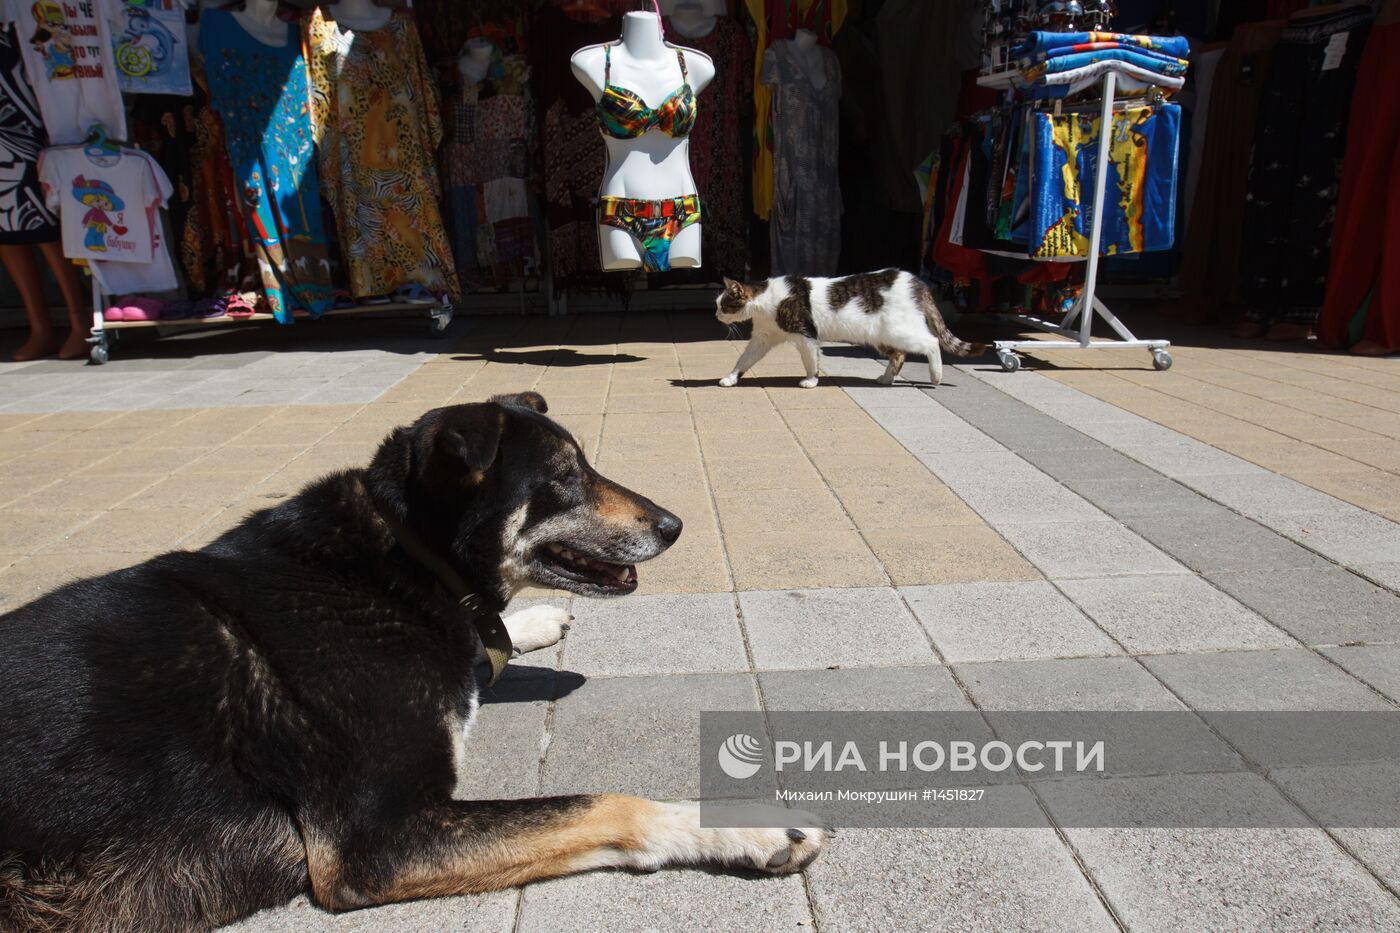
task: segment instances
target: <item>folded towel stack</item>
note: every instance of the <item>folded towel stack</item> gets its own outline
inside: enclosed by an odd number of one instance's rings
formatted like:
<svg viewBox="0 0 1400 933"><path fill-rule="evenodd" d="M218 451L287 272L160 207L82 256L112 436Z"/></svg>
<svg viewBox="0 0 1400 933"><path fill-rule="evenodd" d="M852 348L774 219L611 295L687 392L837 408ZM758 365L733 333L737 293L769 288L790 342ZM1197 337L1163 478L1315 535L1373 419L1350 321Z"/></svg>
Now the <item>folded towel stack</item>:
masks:
<svg viewBox="0 0 1400 933"><path fill-rule="evenodd" d="M1022 87L1033 97L1048 98L1065 97L1083 90L1098 81L1105 72L1112 71L1118 76L1118 87L1125 93L1141 92L1151 87L1172 91L1182 88L1188 64L1189 44L1185 38L1177 36L1163 37L1100 32L1056 33L1050 32L1033 32L1014 46L1011 52L1021 67Z"/></svg>

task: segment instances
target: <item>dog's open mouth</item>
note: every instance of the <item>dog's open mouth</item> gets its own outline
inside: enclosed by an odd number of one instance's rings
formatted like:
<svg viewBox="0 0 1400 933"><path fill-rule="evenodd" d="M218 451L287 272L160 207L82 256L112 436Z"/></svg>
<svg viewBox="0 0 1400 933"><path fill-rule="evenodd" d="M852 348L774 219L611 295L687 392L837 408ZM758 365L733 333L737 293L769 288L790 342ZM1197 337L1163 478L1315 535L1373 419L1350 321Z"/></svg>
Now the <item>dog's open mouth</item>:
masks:
<svg viewBox="0 0 1400 933"><path fill-rule="evenodd" d="M559 543L547 543L537 553L537 560L550 574L568 581L611 595L622 595L630 593L637 588L638 580L635 565L629 564L613 563L589 556Z"/></svg>

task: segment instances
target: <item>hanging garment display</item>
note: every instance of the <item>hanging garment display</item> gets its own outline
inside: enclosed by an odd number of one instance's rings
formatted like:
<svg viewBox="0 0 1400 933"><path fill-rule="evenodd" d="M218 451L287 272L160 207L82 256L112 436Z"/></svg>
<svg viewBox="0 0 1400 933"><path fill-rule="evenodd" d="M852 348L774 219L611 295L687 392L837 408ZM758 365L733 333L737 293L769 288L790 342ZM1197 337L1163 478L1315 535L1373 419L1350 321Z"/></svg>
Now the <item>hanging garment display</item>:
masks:
<svg viewBox="0 0 1400 933"><path fill-rule="evenodd" d="M192 92L184 16L185 0L108 0L109 27L120 89L123 93L188 95Z"/></svg>
<svg viewBox="0 0 1400 933"><path fill-rule="evenodd" d="M443 135L436 90L410 13L397 11L383 27L354 33L316 10L304 21L310 79L311 114L320 163L322 187L334 213L351 292L356 297L381 296L414 284L442 296L459 294L450 247L437 204L440 193L435 158Z"/></svg>
<svg viewBox="0 0 1400 933"><path fill-rule="evenodd" d="M145 152L129 149L106 152L82 146L47 148L39 160L39 176L50 208L61 215L64 255L71 259L142 263L152 260L156 232L150 223L145 208L164 201L170 186L163 172Z"/></svg>
<svg viewBox="0 0 1400 933"><path fill-rule="evenodd" d="M1334 347L1351 347L1372 356L1400 350L1400 110L1400 17L1385 21L1385 15L1400 16L1400 8L1393 3L1381 13L1367 40L1359 66L1351 112L1334 228L1325 299L1319 325L1319 339Z"/></svg>
<svg viewBox="0 0 1400 933"><path fill-rule="evenodd" d="M762 73L766 52L771 43L793 38L799 28L814 34L819 44L829 46L834 35L841 27L847 13L848 0L744 0L745 7L755 25L753 91L752 201L754 213L761 219L768 220L774 202L776 140L771 123L773 116L773 92L763 79Z"/></svg>
<svg viewBox="0 0 1400 933"><path fill-rule="evenodd" d="M1241 257L1241 293L1247 305L1246 319L1260 326L1279 322L1306 328L1316 324L1324 296L1340 167L1346 139L1348 111L1359 62L1373 15L1369 6L1362 5L1310 17L1296 16L1282 32L1260 110L1247 189Z"/></svg>
<svg viewBox="0 0 1400 933"><path fill-rule="evenodd" d="M1170 103L1133 107L1113 114L1099 254L1113 255L1171 248L1174 233L1180 105ZM1101 119L1097 106L1092 113L1034 113L1031 131L1031 255L1038 258L1088 255L1093 193L1096 176Z"/></svg>
<svg viewBox="0 0 1400 933"><path fill-rule="evenodd" d="M530 38L529 56L539 95L545 198L545 212L551 273L556 294L568 287L592 285L618 287L600 272L595 199L602 182L605 159L604 144L598 128L594 99L572 74L569 60L581 44L598 44L617 39L622 26L618 18L592 22L572 20L556 6L548 6L538 13Z"/></svg>
<svg viewBox="0 0 1400 933"><path fill-rule="evenodd" d="M106 17L98 0L0 0L0 14L15 25L16 40L29 80L37 98L50 144L63 145L84 141L94 126L101 126L110 139L126 139L127 131Z"/></svg>
<svg viewBox="0 0 1400 933"><path fill-rule="evenodd" d="M261 283L269 306L279 322L290 323L297 308L317 317L332 305L331 270L322 220L315 153L308 109L307 71L294 24L287 23L287 44L274 47L255 40L227 11L205 10L198 39L214 107L222 118L234 180L257 257Z"/></svg>
<svg viewBox="0 0 1400 933"><path fill-rule="evenodd" d="M751 122L752 46L740 26L730 17L715 17L713 29L703 36L683 36L686 45L708 56L715 65L715 79L700 95L698 116L690 135L691 168L696 190L703 193L705 220L702 230L704 264L717 275L745 279L748 254L748 175L744 172Z"/></svg>
<svg viewBox="0 0 1400 933"><path fill-rule="evenodd" d="M166 206L170 229L178 233L172 240L171 253L177 257L193 294L257 291L258 283L252 245L248 240L239 212L221 124L211 107L202 71L196 65L191 72L195 93L190 97L143 95L132 104L129 123L134 143L154 157L170 179L174 192Z"/></svg>
<svg viewBox="0 0 1400 933"><path fill-rule="evenodd" d="M39 173L49 206L61 216L65 257L86 260L107 292L118 294L172 290L178 285L163 235L159 209L169 198L173 190L163 170L148 153L131 148L107 152L81 145L46 149L40 159Z"/></svg>
<svg viewBox="0 0 1400 933"><path fill-rule="evenodd" d="M0 28L0 245L19 245L51 242L59 238L58 218L48 209L38 176L38 163L41 151L47 143L33 91L25 79L12 27L6 25Z"/></svg>
<svg viewBox="0 0 1400 933"><path fill-rule="evenodd" d="M470 39L454 72L457 80L444 101L445 141L438 157L445 188L445 215L457 273L465 290L489 286L503 287L538 270L538 254L531 166L535 132L529 66L516 37L505 50L483 36Z"/></svg>
<svg viewBox="0 0 1400 933"><path fill-rule="evenodd" d="M803 49L795 39L777 43L764 54L762 80L771 90L774 102L775 184L770 230L773 275L826 275L834 273L839 258L841 202L838 175L839 102L841 95L841 75L838 60L832 50L814 45Z"/></svg>
<svg viewBox="0 0 1400 933"><path fill-rule="evenodd" d="M1285 23L1280 19L1239 26L1218 65L1212 84L1209 122L1200 163L1200 175L1189 220L1182 242L1182 258L1179 282L1183 297L1201 319L1213 317L1218 305L1238 302L1241 239L1250 157L1260 100L1272 65L1273 52Z"/></svg>

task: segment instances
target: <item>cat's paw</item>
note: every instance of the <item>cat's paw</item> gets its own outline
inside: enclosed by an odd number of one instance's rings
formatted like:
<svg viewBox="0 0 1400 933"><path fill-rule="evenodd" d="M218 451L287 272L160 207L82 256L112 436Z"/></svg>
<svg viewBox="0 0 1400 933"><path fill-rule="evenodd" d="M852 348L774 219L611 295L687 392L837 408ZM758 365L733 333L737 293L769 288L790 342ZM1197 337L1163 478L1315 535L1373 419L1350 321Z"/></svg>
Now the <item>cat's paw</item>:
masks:
<svg viewBox="0 0 1400 933"><path fill-rule="evenodd" d="M718 380L718 384L722 387L732 387L736 385L739 379L739 373L731 373Z"/></svg>
<svg viewBox="0 0 1400 933"><path fill-rule="evenodd" d="M895 377L892 375L882 375L876 379L877 384L887 386L893 384Z"/></svg>
<svg viewBox="0 0 1400 933"><path fill-rule="evenodd" d="M805 378L804 378L799 382L799 386L805 389L813 388L817 386L819 380L817 376L810 376Z"/></svg>

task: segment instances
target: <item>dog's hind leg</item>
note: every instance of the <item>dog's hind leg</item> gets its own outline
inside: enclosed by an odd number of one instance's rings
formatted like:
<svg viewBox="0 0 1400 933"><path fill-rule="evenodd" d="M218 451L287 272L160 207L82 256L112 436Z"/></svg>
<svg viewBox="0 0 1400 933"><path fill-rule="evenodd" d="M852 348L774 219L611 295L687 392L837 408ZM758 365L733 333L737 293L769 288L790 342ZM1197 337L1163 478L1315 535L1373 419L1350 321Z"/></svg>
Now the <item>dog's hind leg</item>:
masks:
<svg viewBox="0 0 1400 933"><path fill-rule="evenodd" d="M548 605L538 605L511 614L503 619L516 653L523 654L557 644L568 630L572 617L567 610Z"/></svg>
<svg viewBox="0 0 1400 933"><path fill-rule="evenodd" d="M403 821L366 827L328 819L325 826L336 826L338 839L305 825L303 831L313 892L319 904L333 911L420 898L458 895L512 887L537 880L607 867L651 870L670 866L713 865L784 874L802 869L817 856L826 838L817 816L774 806L742 807L722 821L746 824L746 828L702 828L699 804L662 803L620 795L605 794L497 801L449 801L426 807Z"/></svg>

